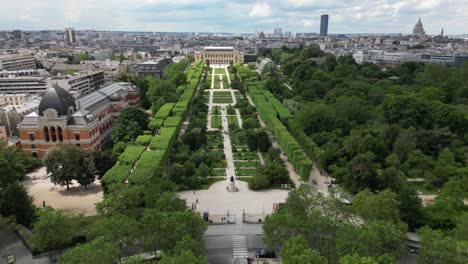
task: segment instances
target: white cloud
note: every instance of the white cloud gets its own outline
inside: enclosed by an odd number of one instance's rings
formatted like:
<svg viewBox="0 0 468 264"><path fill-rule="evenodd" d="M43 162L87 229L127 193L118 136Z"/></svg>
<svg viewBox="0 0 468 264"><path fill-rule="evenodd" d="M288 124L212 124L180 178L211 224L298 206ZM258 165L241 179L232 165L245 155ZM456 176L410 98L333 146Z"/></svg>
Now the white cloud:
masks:
<svg viewBox="0 0 468 264"><path fill-rule="evenodd" d="M40 19L32 17L30 14L26 14L24 15L20 15L19 18L20 21L29 22L39 22L40 20Z"/></svg>
<svg viewBox="0 0 468 264"><path fill-rule="evenodd" d="M275 27L281 26L285 31L300 32L319 32L320 15L326 13L330 15L329 31L332 33L375 32L409 33L420 16L428 33L439 33L442 26L448 34L467 33L468 15L468 0L87 0L0 0L2 4L0 11L0 30L21 29L25 30L62 29L66 27L74 27L80 29L146 31L190 31L253 32L259 28L269 33Z"/></svg>
<svg viewBox="0 0 468 264"><path fill-rule="evenodd" d="M249 15L251 17L267 17L271 15L272 11L272 9L268 3L264 2L257 2L253 7L253 8Z"/></svg>

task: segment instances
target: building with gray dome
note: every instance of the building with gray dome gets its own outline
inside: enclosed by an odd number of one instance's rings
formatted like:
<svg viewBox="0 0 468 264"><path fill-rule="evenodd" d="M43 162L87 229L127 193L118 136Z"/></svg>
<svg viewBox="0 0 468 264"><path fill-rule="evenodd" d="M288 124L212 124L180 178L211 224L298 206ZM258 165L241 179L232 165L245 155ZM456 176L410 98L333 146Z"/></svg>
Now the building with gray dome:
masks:
<svg viewBox="0 0 468 264"><path fill-rule="evenodd" d="M137 88L128 83L113 83L80 98L76 99L67 91L56 84L45 93L39 104L37 111L27 115L19 125L18 129L23 149L34 157L43 158L47 155L48 150L56 146L75 145L85 149L100 149L106 140L110 140L112 125L115 119L122 110L128 106L138 104L139 100Z"/></svg>

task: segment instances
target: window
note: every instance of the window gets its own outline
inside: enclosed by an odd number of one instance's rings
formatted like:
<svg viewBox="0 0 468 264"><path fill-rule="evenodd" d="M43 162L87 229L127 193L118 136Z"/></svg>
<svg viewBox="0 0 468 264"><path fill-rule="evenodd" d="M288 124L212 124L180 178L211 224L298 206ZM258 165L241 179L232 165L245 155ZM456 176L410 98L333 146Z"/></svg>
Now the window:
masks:
<svg viewBox="0 0 468 264"><path fill-rule="evenodd" d="M33 133L30 133L29 136L30 141L35 141L35 137Z"/></svg>
<svg viewBox="0 0 468 264"><path fill-rule="evenodd" d="M80 134L78 133L73 134L75 135L75 140L79 141L80 139Z"/></svg>
<svg viewBox="0 0 468 264"><path fill-rule="evenodd" d="M36 145L35 144L31 144L31 148L34 149L36 148Z"/></svg>
<svg viewBox="0 0 468 264"><path fill-rule="evenodd" d="M32 152L32 156L35 158L38 158L37 152Z"/></svg>
<svg viewBox="0 0 468 264"><path fill-rule="evenodd" d="M80 144L78 143L75 145L78 147L80 147Z"/></svg>

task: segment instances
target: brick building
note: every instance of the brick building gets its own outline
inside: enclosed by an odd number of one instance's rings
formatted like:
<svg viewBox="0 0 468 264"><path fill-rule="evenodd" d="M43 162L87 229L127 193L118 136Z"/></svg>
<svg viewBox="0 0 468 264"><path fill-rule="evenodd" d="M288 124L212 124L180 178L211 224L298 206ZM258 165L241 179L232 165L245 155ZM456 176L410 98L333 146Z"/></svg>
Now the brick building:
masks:
<svg viewBox="0 0 468 264"><path fill-rule="evenodd" d="M75 100L71 94L59 86L55 85L45 93L38 107L38 111L27 115L18 127L20 137L23 149L34 157L44 158L49 150L54 147L64 145L75 145L85 149L99 149L106 140L110 140L112 124L119 113L127 106L137 104L139 100L137 88L127 83L113 83L80 98Z"/></svg>

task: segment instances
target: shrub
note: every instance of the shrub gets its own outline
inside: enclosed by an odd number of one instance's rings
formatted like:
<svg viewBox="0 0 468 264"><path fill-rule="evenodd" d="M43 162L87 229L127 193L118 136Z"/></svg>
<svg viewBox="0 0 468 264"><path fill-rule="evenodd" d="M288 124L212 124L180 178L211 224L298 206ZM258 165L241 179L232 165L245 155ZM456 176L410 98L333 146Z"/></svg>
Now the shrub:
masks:
<svg viewBox="0 0 468 264"><path fill-rule="evenodd" d="M135 144L138 145L143 146L147 146L149 145L151 140L154 137L150 135L140 135L140 137L139 135L135 141Z"/></svg>
<svg viewBox="0 0 468 264"><path fill-rule="evenodd" d="M145 147L141 146L128 146L123 153L119 156L119 160L122 164L127 165L133 166L145 149Z"/></svg>

